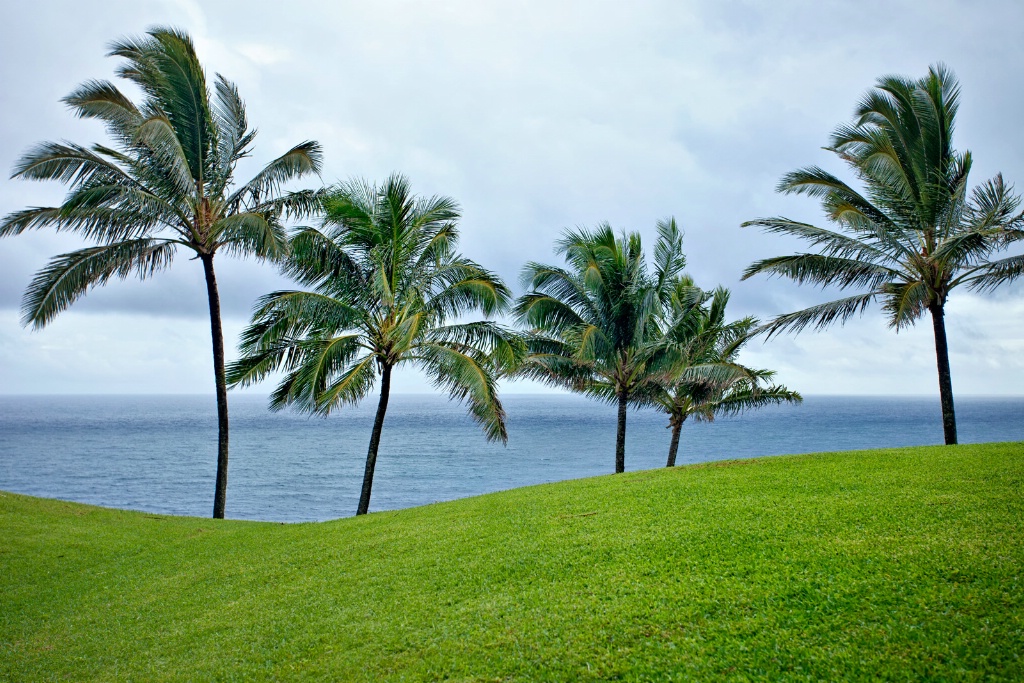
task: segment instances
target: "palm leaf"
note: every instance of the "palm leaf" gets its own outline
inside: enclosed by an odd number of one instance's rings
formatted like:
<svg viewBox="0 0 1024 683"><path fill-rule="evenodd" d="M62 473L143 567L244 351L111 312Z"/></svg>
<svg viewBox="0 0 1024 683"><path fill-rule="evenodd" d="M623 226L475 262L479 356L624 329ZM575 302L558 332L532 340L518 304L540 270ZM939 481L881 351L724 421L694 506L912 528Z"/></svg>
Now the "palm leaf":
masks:
<svg viewBox="0 0 1024 683"><path fill-rule="evenodd" d="M306 141L297 145L284 154L267 164L257 175L227 198L226 202L230 207L257 206L266 200L279 194L284 183L311 174L319 175L322 164L322 151L318 142ZM319 209L318 204L311 207Z"/></svg>
<svg viewBox="0 0 1024 683"><path fill-rule="evenodd" d="M125 240L114 244L87 248L57 256L34 277L25 294L22 307L24 324L40 328L51 322L53 318L92 288L103 284L113 277L124 279L131 275L145 279L170 265L176 244L172 241L151 239Z"/></svg>
<svg viewBox="0 0 1024 683"><path fill-rule="evenodd" d="M769 338L782 331L799 331L809 326L819 329L823 329L834 323L844 324L848 320L858 314L862 314L867 307L877 295L873 293L857 295L809 307L800 311L778 316L758 329L758 333L767 333Z"/></svg>
<svg viewBox="0 0 1024 683"><path fill-rule="evenodd" d="M341 405L355 405L371 391L375 383L377 359L369 353L353 362L331 382L316 394L314 403L296 402L297 408L325 416ZM298 383L312 387L316 386L300 374Z"/></svg>
<svg viewBox="0 0 1024 683"><path fill-rule="evenodd" d="M658 280L657 289L661 292L669 292L667 284L681 274L686 265L686 259L682 249L683 234L673 216L659 221L656 225L658 237L655 247L654 256L655 272Z"/></svg>
<svg viewBox="0 0 1024 683"><path fill-rule="evenodd" d="M288 251L288 239L284 229L276 220L270 219L264 214L250 212L232 214L214 224L211 229L217 240L225 250L238 256L252 255L258 258L275 259L282 258Z"/></svg>
<svg viewBox="0 0 1024 683"><path fill-rule="evenodd" d="M890 316L889 324L898 331L910 326L924 313L935 298L932 290L925 283L918 281L891 283L884 288L885 295L883 308Z"/></svg>
<svg viewBox="0 0 1024 683"><path fill-rule="evenodd" d="M158 153L170 159L178 156L188 169L187 176L198 181L216 178L216 131L204 71L196 56L194 45L187 34L172 28L154 28L145 37L124 39L113 42L109 54L126 60L118 70L119 75L136 83L149 98L150 108L149 119L153 121L165 120L178 149L172 151L166 142L160 143ZM159 126L153 126L154 139L164 139ZM175 169L175 175L186 175Z"/></svg>
<svg viewBox="0 0 1024 683"><path fill-rule="evenodd" d="M507 443L508 436L505 421L505 412L497 396L496 376L491 369L486 355L469 353L462 348L431 342L418 347L413 358L431 379L435 387L444 391L455 400L466 403L470 414L482 427L488 440Z"/></svg>
<svg viewBox="0 0 1024 683"><path fill-rule="evenodd" d="M962 280L974 291L990 291L1002 284L1012 282L1019 278L1024 272L1024 255L1016 255L991 262L972 272L971 277Z"/></svg>
<svg viewBox="0 0 1024 683"><path fill-rule="evenodd" d="M84 83L62 100L66 104L81 118L93 118L103 121L109 134L122 142L128 142L132 137L132 131L137 127L142 116L135 104L108 81L91 80Z"/></svg>
<svg viewBox="0 0 1024 683"><path fill-rule="evenodd" d="M236 163L241 159L249 155L256 132L249 130L244 103L235 84L218 74L216 80L216 99L213 106L213 111L218 133L218 146L219 176L225 183L230 178ZM224 191L221 186L218 191Z"/></svg>
<svg viewBox="0 0 1024 683"><path fill-rule="evenodd" d="M835 286L841 289L853 286L876 288L891 278L900 276L899 271L877 264L853 259L804 253L790 256L775 257L758 261L750 265L744 272L742 279L747 279L756 274L766 274L787 277L801 284L806 282L822 286Z"/></svg>

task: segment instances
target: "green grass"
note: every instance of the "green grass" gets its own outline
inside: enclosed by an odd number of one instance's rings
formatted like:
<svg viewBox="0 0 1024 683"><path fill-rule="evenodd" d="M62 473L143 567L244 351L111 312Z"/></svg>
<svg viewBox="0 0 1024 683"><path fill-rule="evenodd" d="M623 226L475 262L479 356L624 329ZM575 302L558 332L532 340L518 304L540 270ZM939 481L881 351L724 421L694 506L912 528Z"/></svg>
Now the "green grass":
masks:
<svg viewBox="0 0 1024 683"><path fill-rule="evenodd" d="M290 525L158 516L0 493L0 677L10 680L499 680L1024 679L1024 443L866 451L734 461L573 481L334 522Z"/></svg>

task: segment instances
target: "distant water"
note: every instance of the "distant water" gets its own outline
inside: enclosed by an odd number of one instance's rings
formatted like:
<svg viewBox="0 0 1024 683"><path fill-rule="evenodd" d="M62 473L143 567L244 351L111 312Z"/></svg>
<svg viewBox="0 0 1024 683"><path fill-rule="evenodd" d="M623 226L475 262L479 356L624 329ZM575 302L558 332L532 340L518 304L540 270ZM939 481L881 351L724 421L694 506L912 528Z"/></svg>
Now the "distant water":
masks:
<svg viewBox="0 0 1024 683"><path fill-rule="evenodd" d="M208 516L212 509L216 455L216 417L213 396L0 396L0 489L114 507L183 515ZM610 473L614 464L615 408L574 396L505 395L510 439L507 447L489 443L461 407L438 395L400 395L392 397L382 438L370 511L403 508L527 485ZM266 411L264 397L233 394L230 399L232 429L227 514L229 518L286 521L325 520L354 514L376 399L326 419ZM819 397L807 397L802 405L774 407L711 423L684 425L678 464L779 454L942 443L942 430L938 398ZM961 443L1024 440L1024 398L957 398L958 429ZM643 410L628 415L627 470L663 467L670 437L664 414Z"/></svg>

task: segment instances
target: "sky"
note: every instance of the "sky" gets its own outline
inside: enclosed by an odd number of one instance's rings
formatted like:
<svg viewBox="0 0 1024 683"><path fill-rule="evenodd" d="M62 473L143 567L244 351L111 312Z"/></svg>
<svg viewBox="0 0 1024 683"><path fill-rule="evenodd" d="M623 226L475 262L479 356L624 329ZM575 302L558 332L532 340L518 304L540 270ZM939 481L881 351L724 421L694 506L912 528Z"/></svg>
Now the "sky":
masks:
<svg viewBox="0 0 1024 683"><path fill-rule="evenodd" d="M825 225L815 200L774 191L782 174L815 163L842 175L839 160L822 149L835 126L850 121L858 99L884 74L923 77L931 63L944 62L956 72L963 92L954 145L972 152L974 185L1001 171L1010 183L1024 183L1024 133L1021 129L1024 5L1017 0L974 3L942 1L617 2L548 0L533 2L229 2L181 0L43 0L5 5L0 26L0 68L8 102L0 111L0 166L6 171L35 143L50 140L105 142L100 126L71 116L59 99L88 79L113 79L118 60L104 56L111 40L159 25L177 26L192 34L209 77L219 72L237 83L258 134L253 156L237 170L242 179L298 142L315 139L324 147L324 173L307 187L357 177L378 181L395 171L407 174L416 193L453 196L463 207L461 250L518 287L520 269L526 261L557 262L551 246L564 229L609 221L616 229L638 231L652 247L657 220L674 215L684 229L689 272L701 286L731 288L730 317L754 315L764 320L827 299L832 293L765 278L739 281L744 268L757 259L803 250L801 243L739 227L745 221L774 214ZM93 290L41 331L20 325L20 296L34 274L53 256L85 245L73 236L38 232L0 240L0 394L213 393L208 311L201 265L181 252L169 270L144 283L128 280ZM753 341L740 360L776 371L778 381L805 394L938 394L930 321L896 334L877 307L845 326ZM1020 395L1024 368L1024 286L1014 285L983 296L956 291L946 307L954 391L961 395ZM257 296L290 285L268 265L218 256L217 267L230 358ZM60 202L66 187L8 179L0 180L0 213ZM431 387L412 369L395 373L394 392L425 392ZM543 391L537 384L506 383L508 392Z"/></svg>

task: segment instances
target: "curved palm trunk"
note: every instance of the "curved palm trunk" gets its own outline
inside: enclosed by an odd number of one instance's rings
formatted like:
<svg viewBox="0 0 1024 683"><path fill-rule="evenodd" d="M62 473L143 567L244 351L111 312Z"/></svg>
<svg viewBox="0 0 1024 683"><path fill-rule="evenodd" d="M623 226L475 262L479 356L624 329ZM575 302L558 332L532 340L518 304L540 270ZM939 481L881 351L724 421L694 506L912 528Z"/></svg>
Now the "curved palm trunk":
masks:
<svg viewBox="0 0 1024 683"><path fill-rule="evenodd" d="M204 254L199 257L203 264L208 296L211 327L218 419L218 453L213 518L223 519L225 514L229 444L229 426L224 345L219 296L213 264L213 254Z"/></svg>
<svg viewBox="0 0 1024 683"><path fill-rule="evenodd" d="M362 515L367 514L371 495L372 484L378 449L389 398L391 373L392 369L390 365L384 365L382 369L382 377L381 392L368 450L361 493L356 515Z"/></svg>
<svg viewBox="0 0 1024 683"><path fill-rule="evenodd" d="M932 316L942 412L945 445L957 444L957 436L954 403L949 362L948 349L944 321L944 311L942 305L934 305L929 307Z"/></svg>
<svg viewBox="0 0 1024 683"><path fill-rule="evenodd" d="M625 441L628 394L623 391L618 394L618 412L617 423L616 446L616 455L615 472L620 473L624 472Z"/></svg>
<svg viewBox="0 0 1024 683"><path fill-rule="evenodd" d="M684 421L673 416L671 422L672 434L666 467L674 467L676 464L676 460L680 438L681 428Z"/></svg>

